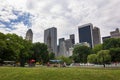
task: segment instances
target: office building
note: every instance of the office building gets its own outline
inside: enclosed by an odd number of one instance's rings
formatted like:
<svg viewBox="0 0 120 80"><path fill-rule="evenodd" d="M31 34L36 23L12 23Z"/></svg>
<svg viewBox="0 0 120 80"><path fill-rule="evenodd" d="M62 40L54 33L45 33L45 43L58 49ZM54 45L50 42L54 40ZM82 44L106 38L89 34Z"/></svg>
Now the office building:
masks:
<svg viewBox="0 0 120 80"><path fill-rule="evenodd" d="M75 36L76 35L72 34L71 33L70 38L72 42L72 44L75 44Z"/></svg>
<svg viewBox="0 0 120 80"><path fill-rule="evenodd" d="M54 52L57 57L57 29L54 27L51 28L47 29L44 31L44 42L48 47L49 52Z"/></svg>
<svg viewBox="0 0 120 80"><path fill-rule="evenodd" d="M66 41L64 38L60 38L59 41L59 47L58 52L58 56L63 56L67 57L71 56L71 53L70 52L75 42L74 35L73 33L71 36L70 34L70 39L66 39Z"/></svg>
<svg viewBox="0 0 120 80"><path fill-rule="evenodd" d="M33 40L33 33L31 29L30 29L26 32L26 36L25 39L32 42Z"/></svg>
<svg viewBox="0 0 120 80"><path fill-rule="evenodd" d="M98 27L94 27L93 32L93 42L94 46L98 44L101 44L101 40L100 29Z"/></svg>
<svg viewBox="0 0 120 80"><path fill-rule="evenodd" d="M91 48L95 47L94 46L93 39L93 25L90 23L86 24L81 26L80 25L78 29L79 39L79 43L81 43L85 42L89 43Z"/></svg>

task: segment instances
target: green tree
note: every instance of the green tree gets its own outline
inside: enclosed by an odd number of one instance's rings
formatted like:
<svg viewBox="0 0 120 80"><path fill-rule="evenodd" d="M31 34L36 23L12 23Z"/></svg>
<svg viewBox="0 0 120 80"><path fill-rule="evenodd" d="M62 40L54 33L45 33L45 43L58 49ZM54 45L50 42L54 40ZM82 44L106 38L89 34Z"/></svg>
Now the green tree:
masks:
<svg viewBox="0 0 120 80"><path fill-rule="evenodd" d="M109 38L111 39L106 39L103 43L103 49L118 48L120 47L120 38Z"/></svg>
<svg viewBox="0 0 120 80"><path fill-rule="evenodd" d="M36 60L37 61L43 63L47 63L49 61L49 57L47 45L46 45L43 43L42 43L36 42L38 43L34 43L33 46L34 56Z"/></svg>
<svg viewBox="0 0 120 80"><path fill-rule="evenodd" d="M120 48L112 48L110 49L111 61L114 62L120 62Z"/></svg>
<svg viewBox="0 0 120 80"><path fill-rule="evenodd" d="M97 63L97 55L95 54L91 54L89 55L88 55L87 59L89 63Z"/></svg>
<svg viewBox="0 0 120 80"><path fill-rule="evenodd" d="M51 52L50 54L49 52L49 58L50 60L55 59L55 53Z"/></svg>
<svg viewBox="0 0 120 80"><path fill-rule="evenodd" d="M68 57L61 56L56 59L62 60L62 62L64 62L69 65L70 64L72 63L72 59Z"/></svg>
<svg viewBox="0 0 120 80"><path fill-rule="evenodd" d="M7 57L4 55L7 48L5 41L1 40L0 41L0 63L3 63L3 60Z"/></svg>
<svg viewBox="0 0 120 80"><path fill-rule="evenodd" d="M18 61L20 61L20 66L23 67L24 67L25 63L26 62L31 59L31 58L33 54L32 48L33 44L29 41L23 40L22 43L20 50Z"/></svg>
<svg viewBox="0 0 120 80"><path fill-rule="evenodd" d="M5 38L6 36L2 33L0 31L0 63L3 63L4 57L5 59L4 54L7 47L6 45Z"/></svg>
<svg viewBox="0 0 120 80"><path fill-rule="evenodd" d="M102 44L97 44L99 45L95 45L94 49L93 47L93 51L95 54L99 51L102 50Z"/></svg>
<svg viewBox="0 0 120 80"><path fill-rule="evenodd" d="M8 34L4 35L3 33L0 33L0 60L3 61L9 60L12 61L20 62L20 65L23 66L24 66L24 62L25 63L32 52L31 50L32 44L31 42L25 40L21 37L15 34Z"/></svg>
<svg viewBox="0 0 120 80"><path fill-rule="evenodd" d="M97 55L97 62L101 64L103 64L104 68L105 66L105 64L110 62L111 61L111 57L109 53L111 51L107 50L102 50L98 52Z"/></svg>
<svg viewBox="0 0 120 80"><path fill-rule="evenodd" d="M76 62L86 63L87 61L87 57L88 55L93 53L91 48L86 46L82 46L78 45L80 46L75 46L74 50L73 51L73 60Z"/></svg>

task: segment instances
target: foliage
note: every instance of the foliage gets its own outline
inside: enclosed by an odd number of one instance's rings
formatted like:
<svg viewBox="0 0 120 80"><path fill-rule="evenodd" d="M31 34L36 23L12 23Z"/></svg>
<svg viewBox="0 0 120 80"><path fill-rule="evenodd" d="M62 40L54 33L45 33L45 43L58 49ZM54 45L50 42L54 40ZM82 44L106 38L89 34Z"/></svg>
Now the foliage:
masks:
<svg viewBox="0 0 120 80"><path fill-rule="evenodd" d="M119 62L120 60L120 38L109 38L111 39L106 39L103 43L103 49L105 49L110 50L111 60L113 62Z"/></svg>
<svg viewBox="0 0 120 80"><path fill-rule="evenodd" d="M111 39L106 39L103 43L103 49L118 48L120 47L120 38L109 38Z"/></svg>
<svg viewBox="0 0 120 80"><path fill-rule="evenodd" d="M23 38L15 34L9 34L3 35L5 34L0 33L0 59L3 61L13 61L20 62L22 67L23 65L24 67L24 63L28 60L27 59L30 54L28 53L32 53L30 51L31 46L32 48L32 43L23 39Z"/></svg>
<svg viewBox="0 0 120 80"><path fill-rule="evenodd" d="M33 44L34 58L35 58L37 62L46 63L49 61L49 56L47 48L48 49L47 47L48 46L43 43L40 43L38 42Z"/></svg>
<svg viewBox="0 0 120 80"><path fill-rule="evenodd" d="M75 46L75 47L73 51L73 60L76 62L86 63L87 61L87 56L92 53L93 53L91 48L86 46L82 46L78 45L80 46Z"/></svg>
<svg viewBox="0 0 120 80"><path fill-rule="evenodd" d="M49 52L49 59L51 60L55 59L55 53L51 52L50 54Z"/></svg>
<svg viewBox="0 0 120 80"><path fill-rule="evenodd" d="M110 49L111 61L114 62L120 62L120 48L112 48Z"/></svg>
<svg viewBox="0 0 120 80"><path fill-rule="evenodd" d="M97 55L95 54L91 54L89 55L88 55L87 59L89 63L97 63Z"/></svg>
<svg viewBox="0 0 120 80"><path fill-rule="evenodd" d="M102 44L97 44L99 45L95 45L94 49L93 47L93 51L95 54L99 51L102 50Z"/></svg>
<svg viewBox="0 0 120 80"><path fill-rule="evenodd" d="M109 53L109 50L102 50L98 52L97 55L97 62L103 64L105 68L105 64L110 62L111 61L111 57Z"/></svg>
<svg viewBox="0 0 120 80"><path fill-rule="evenodd" d="M72 63L72 59L68 57L61 56L57 58L57 59L61 60L67 64L71 64Z"/></svg>

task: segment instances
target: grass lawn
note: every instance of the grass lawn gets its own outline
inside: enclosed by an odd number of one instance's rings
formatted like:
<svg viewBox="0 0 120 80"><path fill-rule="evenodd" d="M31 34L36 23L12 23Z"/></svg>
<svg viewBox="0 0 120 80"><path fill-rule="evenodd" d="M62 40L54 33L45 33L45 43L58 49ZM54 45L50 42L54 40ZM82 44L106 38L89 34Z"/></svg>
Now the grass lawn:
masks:
<svg viewBox="0 0 120 80"><path fill-rule="evenodd" d="M48 68L44 67L34 68L27 68L11 67L0 67L0 80L120 80L120 69L110 69L96 68L92 69L84 68Z"/></svg>

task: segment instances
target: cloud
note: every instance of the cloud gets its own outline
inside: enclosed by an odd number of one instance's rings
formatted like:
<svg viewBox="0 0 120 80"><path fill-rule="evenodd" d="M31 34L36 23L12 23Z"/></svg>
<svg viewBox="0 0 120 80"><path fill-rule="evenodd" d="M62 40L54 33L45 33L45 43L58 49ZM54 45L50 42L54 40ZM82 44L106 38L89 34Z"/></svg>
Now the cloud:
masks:
<svg viewBox="0 0 120 80"><path fill-rule="evenodd" d="M21 0L17 1L15 0L9 1L11 0L5 0L7 1L0 0L1 1L0 6L0 20L2 20L5 22L9 23L10 21L9 19L15 20L18 19L18 15L16 15L12 12L13 10L20 11L22 11L19 13L24 17L26 15L26 17L24 18L23 19L13 26L13 25L10 27L16 28L16 26L21 26L23 27L17 27L17 29L15 30L7 31L16 33L23 36L25 35L25 32L20 32L21 28L22 28L23 31L25 31L30 28L27 26L31 26L32 29L34 34L34 42L38 41L43 42L44 32L45 29L52 27L57 27L58 31L58 38L59 38L63 37L68 38L69 34L75 34L76 36L76 42L78 42L78 26L88 23L93 23L93 25L99 27L101 30L101 34L102 36L106 36L110 34L108 33L120 25L120 21L119 17L120 11L119 9L120 5L119 6L120 1L118 0L91 0L93 1L87 0ZM4 32L5 26L2 24L0 24L0 31ZM5 6L7 9L7 11L2 10ZM27 20L29 23L25 23L27 18ZM32 15L34 17L29 16L28 18L28 15ZM31 24L28 24L30 23L31 21ZM21 33L19 34L18 32L19 32ZM31 25L32 23L32 27Z"/></svg>

